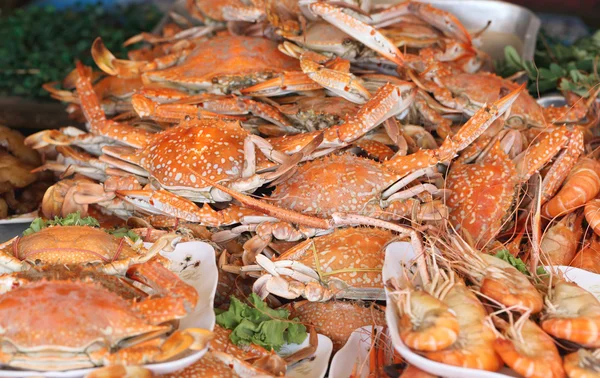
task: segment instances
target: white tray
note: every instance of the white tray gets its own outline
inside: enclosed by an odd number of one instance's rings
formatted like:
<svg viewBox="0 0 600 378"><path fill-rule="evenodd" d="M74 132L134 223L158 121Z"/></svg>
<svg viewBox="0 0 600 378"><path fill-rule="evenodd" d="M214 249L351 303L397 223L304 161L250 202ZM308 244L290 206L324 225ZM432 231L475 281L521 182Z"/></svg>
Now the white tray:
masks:
<svg viewBox="0 0 600 378"><path fill-rule="evenodd" d="M329 361L332 351L333 346L331 341L328 337L318 333L318 346L314 356L310 358L301 361L289 367L285 376L292 378L323 378L325 375L329 366ZM309 337L301 344L294 344L284 345L278 354L284 357L291 354L308 345L309 341Z"/></svg>
<svg viewBox="0 0 600 378"><path fill-rule="evenodd" d="M199 295L199 300L195 310L185 318L181 320L179 328L183 329L192 327L213 330L215 322L215 317L213 305L217 284L218 274L213 247L204 242L193 241L178 244L173 252L160 253L171 260L171 269L177 273L185 282L195 287ZM57 372L42 372L18 370L0 370L0 377L39 378L80 378L91 372L96 368L89 368ZM194 352L175 360L163 363L144 365L155 374L165 374L172 373L190 366L201 358L206 353L207 347L203 350ZM152 244L145 243L146 247Z"/></svg>
<svg viewBox="0 0 600 378"><path fill-rule="evenodd" d="M15 224L30 223L38 217L38 210L29 213L11 216L7 218L1 219L0 220L0 225L7 224Z"/></svg>
<svg viewBox="0 0 600 378"><path fill-rule="evenodd" d="M328 378L347 378L351 375L356 363L360 368L360 370L357 369L358 374L357 378L368 378L369 372L369 365L368 356L371 345L372 333L373 326L364 326L354 331L343 348L338 351L333 357L330 368ZM381 331L384 327L376 325L375 329ZM386 332L389 338L389 328Z"/></svg>

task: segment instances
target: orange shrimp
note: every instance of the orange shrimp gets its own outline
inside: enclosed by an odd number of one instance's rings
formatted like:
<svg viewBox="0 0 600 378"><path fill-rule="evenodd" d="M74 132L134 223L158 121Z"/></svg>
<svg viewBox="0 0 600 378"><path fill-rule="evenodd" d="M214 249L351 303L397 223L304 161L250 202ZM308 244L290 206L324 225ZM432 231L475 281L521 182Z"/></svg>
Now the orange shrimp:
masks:
<svg viewBox="0 0 600 378"><path fill-rule="evenodd" d="M584 211L586 220L590 226L594 231L598 235L600 235L600 199L593 199L585 205Z"/></svg>
<svg viewBox="0 0 600 378"><path fill-rule="evenodd" d="M543 309L543 297L526 276L507 262L494 256L488 255L475 250L462 240L454 237L451 240L452 245L444 251L445 255L453 260L452 264L455 269L470 279L478 290L483 294L507 307L515 307L536 313Z"/></svg>
<svg viewBox="0 0 600 378"><path fill-rule="evenodd" d="M600 378L600 350L589 351L584 349L579 349L578 351L565 356L563 365L568 377L571 378Z"/></svg>
<svg viewBox="0 0 600 378"><path fill-rule="evenodd" d="M550 289L546 297L546 302L544 318L541 324L544 331L555 337L577 343L583 346L596 348L600 346L600 303L594 295L574 283L555 277L554 285Z"/></svg>
<svg viewBox="0 0 600 378"><path fill-rule="evenodd" d="M578 253L575 256L570 263L570 266L586 270L595 273L600 274L600 237L595 234L592 235L591 242Z"/></svg>
<svg viewBox="0 0 600 378"><path fill-rule="evenodd" d="M600 162L594 159L588 158L581 158L575 165L567 177L560 191L542 207L542 215L548 217L552 218L571 211L578 207L582 206L596 196L600 191Z"/></svg>
<svg viewBox="0 0 600 378"><path fill-rule="evenodd" d="M459 326L457 318L449 309L447 305L437 298L423 290L404 289L395 291L391 294L396 298L397 309L400 317L399 326L399 333L402 340L409 348L421 351L435 351L443 349L449 346L455 342L458 336Z"/></svg>
<svg viewBox="0 0 600 378"><path fill-rule="evenodd" d="M486 323L486 310L474 293L461 282L453 285L444 298L444 302L455 312L459 322L460 329L457 341L449 347L440 351L424 353L426 357L432 360L446 364L468 368L492 371L498 371L502 365L502 361L493 348L493 344L496 337L494 332Z"/></svg>
<svg viewBox="0 0 600 378"><path fill-rule="evenodd" d="M583 231L581 226L583 218L583 212L578 212L569 214L549 228L542 238L540 248L545 254L549 261L553 265L567 265L571 262L577 251L579 241L582 235Z"/></svg>
<svg viewBox="0 0 600 378"><path fill-rule="evenodd" d="M515 371L526 378L561 378L565 377L562 361L557 348L552 338L545 333L542 329L529 319L528 313L512 323L512 315L510 324L498 318L494 317L494 321L499 329L501 329L502 336L497 338L494 342L494 349L501 357L504 362Z"/></svg>

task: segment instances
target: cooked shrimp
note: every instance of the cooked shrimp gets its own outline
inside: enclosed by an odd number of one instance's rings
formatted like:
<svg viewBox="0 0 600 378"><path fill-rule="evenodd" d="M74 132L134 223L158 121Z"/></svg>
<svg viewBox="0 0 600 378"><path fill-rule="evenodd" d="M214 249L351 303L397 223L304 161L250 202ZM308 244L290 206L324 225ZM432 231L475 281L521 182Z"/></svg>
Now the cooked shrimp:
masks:
<svg viewBox="0 0 600 378"><path fill-rule="evenodd" d="M578 247L583 231L581 226L583 218L583 212L576 212L569 214L556 223L547 230L541 240L540 248L552 265L568 265L574 257Z"/></svg>
<svg viewBox="0 0 600 378"><path fill-rule="evenodd" d="M551 335L558 338L574 342L587 347L600 347L600 303L594 295L580 287L576 284L559 278L553 277L554 282L545 299L545 310L544 319L541 324L542 328Z"/></svg>
<svg viewBox="0 0 600 378"><path fill-rule="evenodd" d="M569 265L578 268L583 269L595 273L600 274L600 237L594 233L591 238L590 243L586 246L578 253L574 257Z"/></svg>
<svg viewBox="0 0 600 378"><path fill-rule="evenodd" d="M498 371L502 365L502 361L493 348L493 344L496 337L493 330L486 323L486 310L474 293L461 282L456 282L444 297L444 301L456 315L459 323L459 333L456 342L449 347L441 351L424 353L426 357L438 362L461 367L491 371Z"/></svg>
<svg viewBox="0 0 600 378"><path fill-rule="evenodd" d="M593 199L586 204L584 211L586 220L597 235L600 235L600 199Z"/></svg>
<svg viewBox="0 0 600 378"><path fill-rule="evenodd" d="M459 326L457 318L449 309L448 305L424 290L417 290L413 288L393 291L392 296L396 298L397 310L400 318L399 325L399 333L402 340L409 348L421 351L435 351L443 349L449 346L455 342L458 336ZM396 289L400 286L393 284Z"/></svg>
<svg viewBox="0 0 600 378"><path fill-rule="evenodd" d="M581 158L575 165L567 177L560 191L542 207L542 215L548 217L552 218L570 211L582 206L595 197L600 191L600 162L594 159L588 158Z"/></svg>
<svg viewBox="0 0 600 378"><path fill-rule="evenodd" d="M589 351L584 349L579 349L578 351L565 356L563 365L567 375L570 378L600 378L600 350Z"/></svg>
<svg viewBox="0 0 600 378"><path fill-rule="evenodd" d="M501 330L502 336L497 338L494 342L494 349L501 357L504 362L515 371L526 378L560 378L565 377L562 361L557 348L552 338L545 333L542 329L529 319L529 314L527 313L519 318L516 322L512 322L512 314L509 313L510 323L495 317L494 321L497 327Z"/></svg>
<svg viewBox="0 0 600 378"><path fill-rule="evenodd" d="M463 241L453 236L451 247L445 249L444 254L453 259L452 264L455 269L469 278L481 293L507 307L513 307L528 310L535 314L543 309L543 297L524 274L505 261L493 256L476 251Z"/></svg>

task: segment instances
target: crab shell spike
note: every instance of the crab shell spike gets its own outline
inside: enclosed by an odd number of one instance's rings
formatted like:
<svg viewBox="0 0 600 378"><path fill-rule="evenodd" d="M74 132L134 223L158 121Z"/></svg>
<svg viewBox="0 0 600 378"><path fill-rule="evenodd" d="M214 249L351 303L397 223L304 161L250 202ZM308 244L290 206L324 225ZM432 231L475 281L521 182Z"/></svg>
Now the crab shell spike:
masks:
<svg viewBox="0 0 600 378"><path fill-rule="evenodd" d="M391 61L402 67L404 60L403 55L396 46L375 28L354 18L339 8L323 2L316 2L309 5L311 11L325 20L372 49L376 51Z"/></svg>

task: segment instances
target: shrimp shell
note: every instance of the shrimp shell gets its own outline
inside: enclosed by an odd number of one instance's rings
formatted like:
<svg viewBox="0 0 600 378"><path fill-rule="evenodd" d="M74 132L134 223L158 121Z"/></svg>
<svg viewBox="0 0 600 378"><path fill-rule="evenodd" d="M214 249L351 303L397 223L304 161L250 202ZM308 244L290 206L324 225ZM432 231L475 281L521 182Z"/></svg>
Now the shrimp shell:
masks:
<svg viewBox="0 0 600 378"><path fill-rule="evenodd" d="M546 298L546 315L541 324L544 331L553 336L562 339L574 342L587 347L600 347L600 303L594 295L580 287L577 284L558 279L554 286L549 292Z"/></svg>
<svg viewBox="0 0 600 378"><path fill-rule="evenodd" d="M585 217L591 228L594 230L595 234L600 235L600 199L593 199L585 205L584 214L585 212Z"/></svg>
<svg viewBox="0 0 600 378"><path fill-rule="evenodd" d="M494 349L501 357L504 362L515 371L526 378L562 378L566 376L562 364L562 360L552 338L549 336L531 320L525 318L518 321L514 326L510 326L505 333L505 338L499 337L494 342Z"/></svg>
<svg viewBox="0 0 600 378"><path fill-rule="evenodd" d="M569 378L600 378L600 359L595 352L593 352L583 349L579 349L578 351L565 356L563 366Z"/></svg>
<svg viewBox="0 0 600 378"><path fill-rule="evenodd" d="M560 191L542 207L542 215L551 218L555 217L573 210L578 207L582 206L597 195L600 191L600 162L589 158L582 158L576 164L566 179L564 184Z"/></svg>

